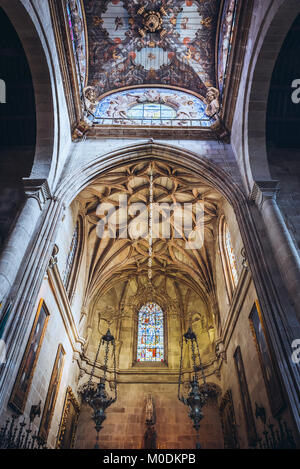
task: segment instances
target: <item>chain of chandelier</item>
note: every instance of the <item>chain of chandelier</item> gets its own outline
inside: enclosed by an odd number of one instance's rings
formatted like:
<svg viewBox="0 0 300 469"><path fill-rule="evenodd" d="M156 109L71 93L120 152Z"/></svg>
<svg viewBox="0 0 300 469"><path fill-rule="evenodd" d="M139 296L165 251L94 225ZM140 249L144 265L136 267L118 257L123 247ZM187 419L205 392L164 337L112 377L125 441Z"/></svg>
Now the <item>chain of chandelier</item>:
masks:
<svg viewBox="0 0 300 469"><path fill-rule="evenodd" d="M150 175L149 194L150 194L149 201L150 205L149 206L150 210L149 211L149 230L148 237L149 243L148 264L148 278L150 283L152 280L152 275L153 253L153 210L154 206L153 201L153 168L151 163L150 171Z"/></svg>

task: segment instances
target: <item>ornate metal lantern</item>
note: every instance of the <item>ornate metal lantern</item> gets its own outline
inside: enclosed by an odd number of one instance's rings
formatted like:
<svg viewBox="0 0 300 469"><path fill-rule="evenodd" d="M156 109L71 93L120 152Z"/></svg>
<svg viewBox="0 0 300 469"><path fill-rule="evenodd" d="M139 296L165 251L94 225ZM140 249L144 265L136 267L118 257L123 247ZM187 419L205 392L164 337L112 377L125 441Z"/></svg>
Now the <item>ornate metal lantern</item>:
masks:
<svg viewBox="0 0 300 469"><path fill-rule="evenodd" d="M178 392L178 399L189 407L189 416L194 424L193 426L197 433L197 441L196 448L200 450L201 446L199 440L199 435L200 423L203 418L202 408L206 403L208 398L207 387L204 371L202 364L197 338L195 333L189 328L188 332L183 335L181 345L180 371L179 375ZM186 345L188 353L191 354L193 365L193 376L190 382L190 390L187 398L183 394L182 388L183 368L183 357L184 345ZM198 373L201 373L203 384L200 389Z"/></svg>
<svg viewBox="0 0 300 469"><path fill-rule="evenodd" d="M97 433L96 440L95 449L99 449L99 433L103 427L102 425L106 417L106 409L112 405L117 399L116 361L115 344L115 340L109 329L106 334L100 340L91 374L88 383L81 388L81 392L83 399L93 410L93 420L95 424L95 428ZM101 346L105 346L104 357L104 365L101 367L104 373L97 385L93 380L97 362L100 352ZM108 366L108 361L111 354L113 365L113 381L109 383L112 385L114 396L110 398L106 391L106 387Z"/></svg>

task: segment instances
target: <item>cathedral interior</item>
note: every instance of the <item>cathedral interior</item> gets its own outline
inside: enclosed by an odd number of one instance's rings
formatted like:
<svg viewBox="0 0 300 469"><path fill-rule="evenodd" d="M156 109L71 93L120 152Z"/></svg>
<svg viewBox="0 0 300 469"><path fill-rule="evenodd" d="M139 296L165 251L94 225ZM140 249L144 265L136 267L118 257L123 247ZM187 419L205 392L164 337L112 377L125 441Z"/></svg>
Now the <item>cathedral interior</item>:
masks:
<svg viewBox="0 0 300 469"><path fill-rule="evenodd" d="M0 0L0 449L154 449L158 450L209 449L300 449L300 60L300 0Z"/></svg>

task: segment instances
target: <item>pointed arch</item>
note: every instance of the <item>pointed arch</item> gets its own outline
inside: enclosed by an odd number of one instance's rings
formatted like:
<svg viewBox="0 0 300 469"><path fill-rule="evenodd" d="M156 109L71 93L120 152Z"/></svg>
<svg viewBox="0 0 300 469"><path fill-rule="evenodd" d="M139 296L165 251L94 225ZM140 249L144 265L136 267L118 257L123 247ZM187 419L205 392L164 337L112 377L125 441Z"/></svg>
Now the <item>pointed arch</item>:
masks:
<svg viewBox="0 0 300 469"><path fill-rule="evenodd" d="M238 275L236 263L236 259L232 243L231 236L225 216L221 216L219 224L219 246L224 274L227 291L230 302L235 290L238 284Z"/></svg>
<svg viewBox="0 0 300 469"><path fill-rule="evenodd" d="M72 238L70 245L69 252L67 257L66 264L63 276L63 282L70 300L71 302L74 294L78 276L80 268L81 260L83 253L83 240L84 224L83 219L81 215L79 215L76 223Z"/></svg>

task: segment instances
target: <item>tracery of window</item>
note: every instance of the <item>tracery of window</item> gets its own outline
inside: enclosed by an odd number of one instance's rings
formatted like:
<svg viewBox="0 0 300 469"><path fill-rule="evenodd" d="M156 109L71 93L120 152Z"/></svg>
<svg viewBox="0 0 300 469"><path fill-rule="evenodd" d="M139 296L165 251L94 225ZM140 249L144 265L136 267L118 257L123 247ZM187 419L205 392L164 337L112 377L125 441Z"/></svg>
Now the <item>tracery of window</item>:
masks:
<svg viewBox="0 0 300 469"><path fill-rule="evenodd" d="M225 239L225 243L226 251L228 259L233 282L235 287L237 286L238 282L238 276L237 271L235 254L234 253L232 244L231 237L227 224L225 226L225 231L224 235Z"/></svg>
<svg viewBox="0 0 300 469"><path fill-rule="evenodd" d="M149 302L140 309L138 316L137 352L137 362L164 362L164 317L163 312L160 306L153 302Z"/></svg>
<svg viewBox="0 0 300 469"><path fill-rule="evenodd" d="M197 97L188 93L174 89L158 88L139 88L113 93L100 100L94 113L93 123L100 125L141 125L186 126L209 127L216 121L205 113L207 104L204 101Z"/></svg>
<svg viewBox="0 0 300 469"><path fill-rule="evenodd" d="M68 287L71 274L77 250L78 245L79 233L79 223L77 222L73 235L66 263L65 271L64 272L63 283L66 289Z"/></svg>
<svg viewBox="0 0 300 469"><path fill-rule="evenodd" d="M225 279L229 296L231 298L234 290L237 286L238 282L238 276L236 260L233 247L230 233L225 217L222 217L220 221L220 228L219 232L220 248L223 267Z"/></svg>

